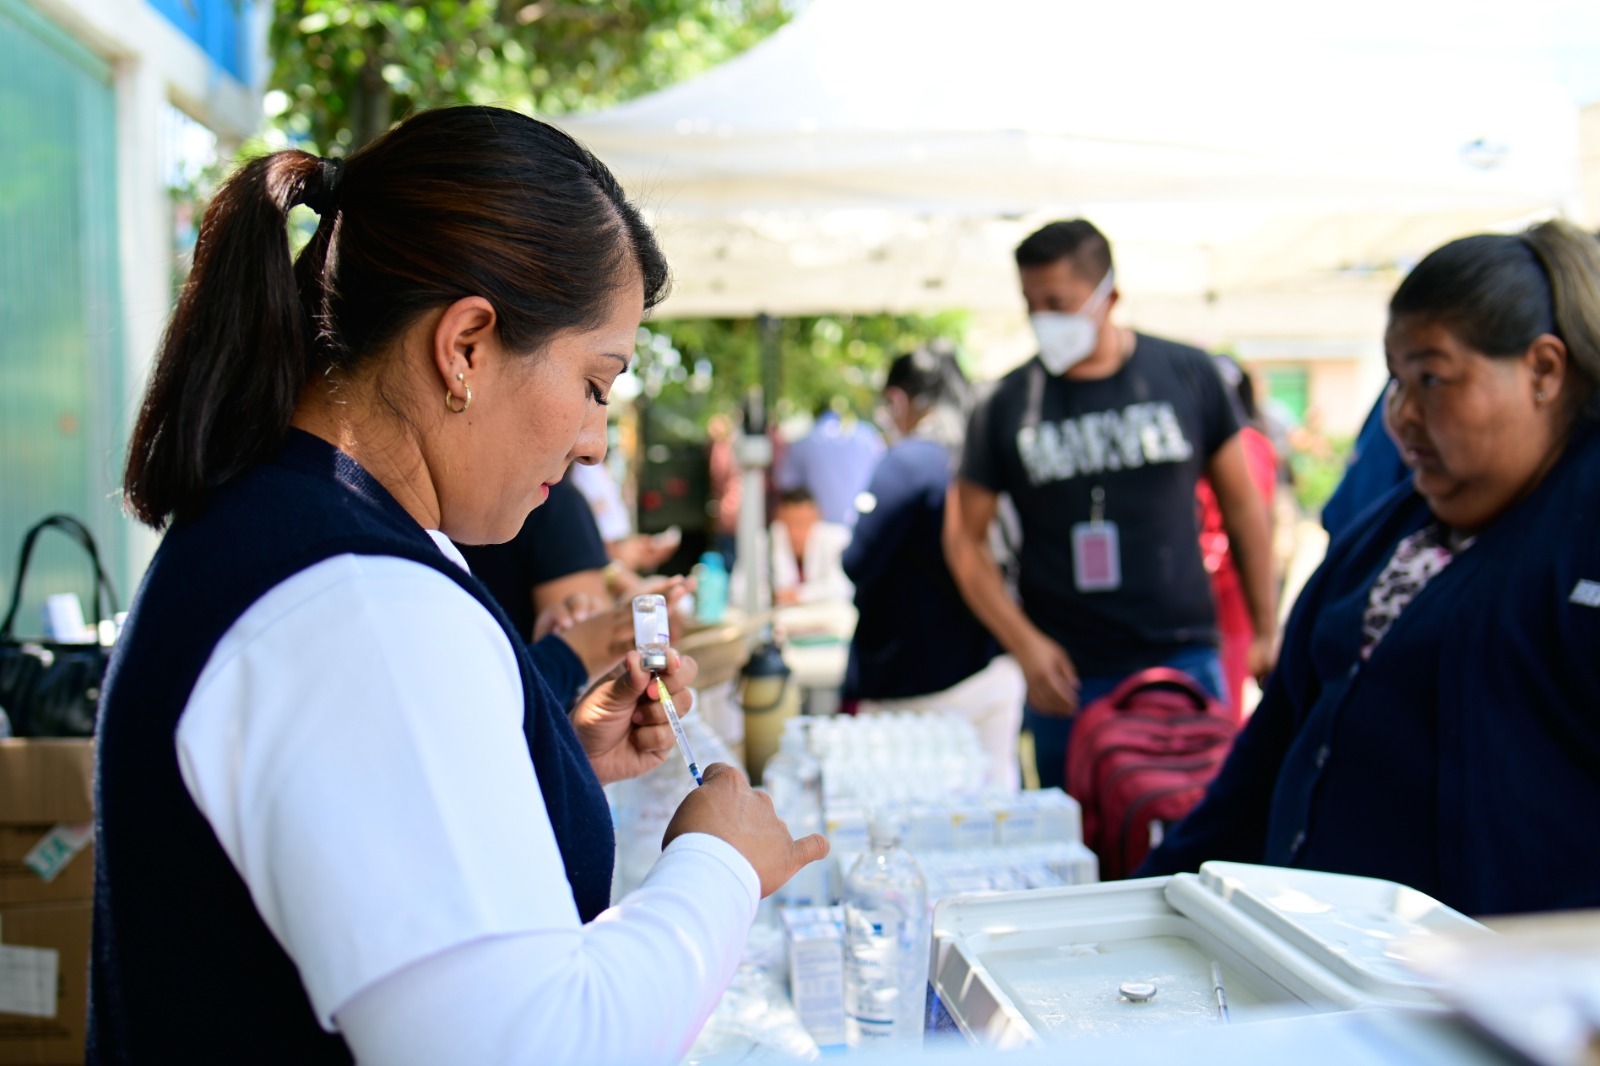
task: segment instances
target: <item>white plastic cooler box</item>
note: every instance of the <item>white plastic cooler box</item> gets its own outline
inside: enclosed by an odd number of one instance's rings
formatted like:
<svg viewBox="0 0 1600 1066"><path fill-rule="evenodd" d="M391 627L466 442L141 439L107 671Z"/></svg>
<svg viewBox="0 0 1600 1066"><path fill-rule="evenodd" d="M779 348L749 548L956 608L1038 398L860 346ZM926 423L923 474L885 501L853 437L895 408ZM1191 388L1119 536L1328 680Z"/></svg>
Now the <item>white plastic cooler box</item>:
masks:
<svg viewBox="0 0 1600 1066"><path fill-rule="evenodd" d="M1080 1036L1164 1032L1369 1008L1436 1009L1439 1005L1427 980L1412 973L1404 962L1407 943L1483 927L1418 891L1387 881L1316 872L1212 861L1197 874L947 900L935 908L931 984L941 1007L970 1040L998 1047L1050 1044ZM1220 971L1227 1006L1226 1021L1219 1008L1212 964Z"/></svg>

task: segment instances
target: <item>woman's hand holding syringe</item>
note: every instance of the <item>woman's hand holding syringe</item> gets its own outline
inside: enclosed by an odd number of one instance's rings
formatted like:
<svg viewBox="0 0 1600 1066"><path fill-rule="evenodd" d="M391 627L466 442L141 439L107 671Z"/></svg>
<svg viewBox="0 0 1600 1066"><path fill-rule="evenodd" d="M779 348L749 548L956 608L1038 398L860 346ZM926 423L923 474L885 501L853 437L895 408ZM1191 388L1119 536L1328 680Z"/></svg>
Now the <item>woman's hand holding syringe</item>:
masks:
<svg viewBox="0 0 1600 1066"><path fill-rule="evenodd" d="M683 801L664 835L663 847L683 833L699 832L718 837L733 846L749 861L759 877L763 897L771 894L808 863L827 855L827 839L815 833L796 842L775 812L769 795L752 789L742 772L725 764L714 764L701 772L677 714L667 679L674 674L678 654L670 648L666 601L659 595L641 595L634 600L635 639L641 666L653 672L651 682L683 758L699 787Z"/></svg>

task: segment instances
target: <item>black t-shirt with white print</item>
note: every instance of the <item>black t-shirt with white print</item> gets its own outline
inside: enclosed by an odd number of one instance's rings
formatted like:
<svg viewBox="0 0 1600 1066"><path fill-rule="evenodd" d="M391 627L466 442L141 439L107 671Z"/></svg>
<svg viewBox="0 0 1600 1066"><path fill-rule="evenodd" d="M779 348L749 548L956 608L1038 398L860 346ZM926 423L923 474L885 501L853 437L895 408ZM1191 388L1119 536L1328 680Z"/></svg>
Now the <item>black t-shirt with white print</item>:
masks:
<svg viewBox="0 0 1600 1066"><path fill-rule="evenodd" d="M1184 648L1217 642L1211 591L1199 548L1195 486L1210 458L1240 428L1208 354L1168 340L1139 334L1132 354L1117 373L1103 380L1075 381L1048 374L1036 357L1007 375L972 415L959 476L1013 499L1022 527L1018 589L1028 618L1066 649L1082 677L1119 677L1162 661ZM1092 492L1103 490L1104 519L1117 525L1122 583L1115 591L1079 592L1074 579L1072 528L1091 519Z"/></svg>

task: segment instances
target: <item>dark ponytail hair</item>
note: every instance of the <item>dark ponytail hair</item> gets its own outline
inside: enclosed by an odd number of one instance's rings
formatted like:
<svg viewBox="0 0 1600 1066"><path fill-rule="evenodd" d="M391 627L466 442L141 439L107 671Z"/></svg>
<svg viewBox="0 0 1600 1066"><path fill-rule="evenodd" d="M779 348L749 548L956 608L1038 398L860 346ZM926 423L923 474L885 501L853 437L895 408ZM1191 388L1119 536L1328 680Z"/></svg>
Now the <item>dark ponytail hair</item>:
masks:
<svg viewBox="0 0 1600 1066"><path fill-rule="evenodd" d="M667 266L652 233L606 167L563 131L507 109L471 106L422 111L337 166L293 149L246 162L218 191L202 223L193 268L163 338L130 445L125 474L125 504L136 517L156 528L194 514L210 493L281 448L302 389L314 375L350 369L379 354L424 312L476 294L494 304L500 340L513 352L535 354L558 332L595 327L604 319L614 293L636 275L642 279L647 309L667 293ZM315 234L292 266L288 250L287 213L299 204L314 204L323 214Z"/></svg>
<svg viewBox="0 0 1600 1066"><path fill-rule="evenodd" d="M1419 263L1396 290L1389 307L1391 322L1414 316L1442 325L1468 346L1490 357L1520 357L1541 334L1555 335L1567 346L1572 382L1573 410L1593 415L1591 402L1600 383L1600 240L1572 224L1557 220L1537 224L1520 235L1486 234L1457 239L1433 251Z"/></svg>

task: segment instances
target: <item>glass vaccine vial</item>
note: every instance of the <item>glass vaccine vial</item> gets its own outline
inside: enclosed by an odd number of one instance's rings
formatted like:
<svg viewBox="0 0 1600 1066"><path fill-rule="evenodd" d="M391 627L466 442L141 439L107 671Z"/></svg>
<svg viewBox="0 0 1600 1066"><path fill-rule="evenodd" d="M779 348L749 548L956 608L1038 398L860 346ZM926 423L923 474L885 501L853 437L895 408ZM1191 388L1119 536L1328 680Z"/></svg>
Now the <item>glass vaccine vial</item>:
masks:
<svg viewBox="0 0 1600 1066"><path fill-rule="evenodd" d="M635 597L633 601L633 619L636 648L642 653L644 669L655 674L664 671L667 666L667 651L671 641L667 605L664 596L657 594L648 594Z"/></svg>

